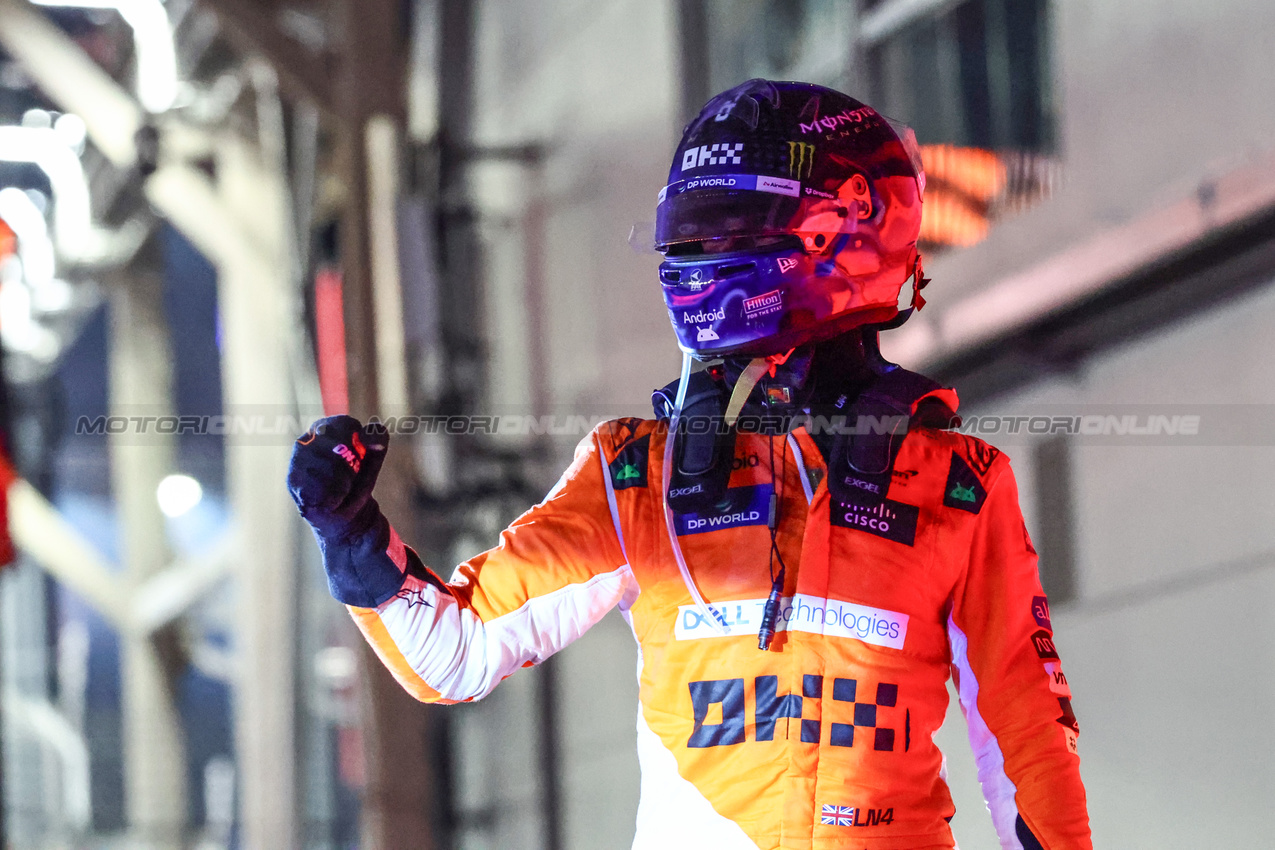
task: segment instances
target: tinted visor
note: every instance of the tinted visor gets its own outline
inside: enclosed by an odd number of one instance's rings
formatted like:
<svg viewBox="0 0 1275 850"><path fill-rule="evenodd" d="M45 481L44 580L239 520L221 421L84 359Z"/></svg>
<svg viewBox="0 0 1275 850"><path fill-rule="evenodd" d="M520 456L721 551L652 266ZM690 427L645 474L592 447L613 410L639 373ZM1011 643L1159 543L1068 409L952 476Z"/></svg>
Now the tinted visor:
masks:
<svg viewBox="0 0 1275 850"><path fill-rule="evenodd" d="M731 237L789 233L803 204L799 196L751 189L719 189L715 188L677 191L677 184L666 189L666 195L657 208L655 228L655 244L661 247L680 242Z"/></svg>

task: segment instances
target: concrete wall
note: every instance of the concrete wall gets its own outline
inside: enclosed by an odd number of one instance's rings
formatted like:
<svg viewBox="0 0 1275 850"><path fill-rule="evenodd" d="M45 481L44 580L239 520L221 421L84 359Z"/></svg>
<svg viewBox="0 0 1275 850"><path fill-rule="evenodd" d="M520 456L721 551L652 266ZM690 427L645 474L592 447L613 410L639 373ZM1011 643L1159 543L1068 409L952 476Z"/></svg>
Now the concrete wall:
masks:
<svg viewBox="0 0 1275 850"><path fill-rule="evenodd" d="M1228 445L1099 445L1079 437L1072 446L1079 598L1055 608L1054 624L1082 727L1080 746L1097 846L1144 848L1260 846L1267 842L1264 810L1275 793L1275 772L1264 758L1275 742L1268 719L1275 706L1275 685L1262 671L1275 660L1275 640L1264 626L1275 589L1275 447L1263 411L1275 382L1275 358L1267 341L1275 324L1275 292L1267 288L1232 305L1096 358L1067 380L1051 380L971 413L1052 414L1089 404L1174 405L1212 417L1243 417L1249 422ZM1192 191L1203 181L1275 147L1275 66L1260 59L1260 45L1275 23L1275 7L1258 0L1230 0L1207 4L1165 0L1075 1L1053 4L1064 188L1052 200L998 227L977 247L936 257L926 267L936 282L927 292L941 312L945 294L970 292ZM966 847L993 846L985 817L968 817L982 805L966 770L954 770L958 837ZM1029 527L1037 529L1048 506L1036 504L1031 443L995 437L1014 459ZM954 768L971 765L960 724L949 723L941 736Z"/></svg>
<svg viewBox="0 0 1275 850"><path fill-rule="evenodd" d="M995 227L986 241L967 250L946 253L927 262L927 272L937 282L928 294L940 310L945 291L955 295L1031 265L1067 247L1194 190L1200 182L1273 147L1275 125L1275 65L1263 59L1275 21L1275 6L1263 0L1224 0L1202 4L1190 0L1070 0L1051 4L1060 156L1064 171L1064 187L1050 200Z"/></svg>
<svg viewBox="0 0 1275 850"><path fill-rule="evenodd" d="M1164 333L1096 359L1068 380L1055 380L968 412L973 416L1084 413L1106 404L1132 411L1151 404L1203 416L1202 431L1224 419L1254 423L1227 444L1201 444L1189 438L1154 446L1139 438L1074 438L1072 445L1079 595L1072 603L1052 607L1056 636L1081 723L1080 751L1097 846L1143 848L1263 846L1269 833L1264 810L1275 794L1275 768L1266 756L1275 749L1275 682L1265 671L1275 659L1275 638L1266 624L1275 594L1275 430L1271 427L1269 394L1275 387L1275 355L1268 342L1275 319L1275 288L1270 288ZM953 765L958 799L957 834L964 847L990 846L984 818L969 815L982 807L965 765L972 765L959 721L944 728L941 742ZM1035 534L1050 506L1037 503L1031 438L1003 435L995 439L1013 459L1028 525Z"/></svg>
<svg viewBox="0 0 1275 850"><path fill-rule="evenodd" d="M503 298L518 300L517 266L526 274L524 236L536 236L544 285L547 353L552 402L574 408L621 407L630 414L648 412L650 388L676 377L678 357L655 275L656 255L636 253L628 244L629 229L637 222L653 222L656 194L665 183L669 157L681 130L676 124L676 66L670 5L632 0L600 4L578 0L535 0L517 3L482 2L479 23L479 90L475 131L479 144L541 144L546 156L539 170L497 164L474 170L481 199L496 214L488 225L492 316L512 308L494 303ZM516 307L488 336L499 360L492 395L497 400L518 396L516 385L528 381L524 344L517 337L524 318Z"/></svg>

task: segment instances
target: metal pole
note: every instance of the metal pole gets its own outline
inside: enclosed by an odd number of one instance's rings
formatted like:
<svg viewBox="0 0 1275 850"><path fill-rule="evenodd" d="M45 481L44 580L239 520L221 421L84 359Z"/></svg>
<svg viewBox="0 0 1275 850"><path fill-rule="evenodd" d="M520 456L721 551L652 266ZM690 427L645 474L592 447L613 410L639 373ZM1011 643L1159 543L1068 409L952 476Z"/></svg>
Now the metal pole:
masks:
<svg viewBox="0 0 1275 850"><path fill-rule="evenodd" d="M549 412L550 393L549 358L546 348L546 292L544 247L547 243L546 228L550 212L544 197L544 181L539 156L527 160L527 179L531 187L531 198L524 216L524 299L527 328L530 389L533 414L538 418ZM559 696L560 659L555 655L539 665L537 699L539 718L539 761L541 792L544 808L544 850L564 850L564 831L563 768L559 735L561 716ZM536 459L550 456L548 437L540 437L528 449Z"/></svg>
<svg viewBox="0 0 1275 850"><path fill-rule="evenodd" d="M290 850L300 846L296 772L295 602L297 514L281 482L291 449L291 438L281 433L268 439L235 429L226 444L229 494L245 547L237 575L238 607L235 736L241 789L239 793L243 843L248 850ZM268 421L286 421L293 409L288 337L291 328L288 218L285 179L279 163L263 162L260 153L229 134L219 145L219 200L230 214L237 233L254 235L255 252L246 241L226 244L212 258L218 269L218 300L222 318L224 409L229 416L263 414Z"/></svg>
<svg viewBox="0 0 1275 850"><path fill-rule="evenodd" d="M406 44L401 27L400 4L394 0L345 0L341 72L335 92L339 120L340 172L348 194L340 224L340 260L343 274L350 412L361 419L407 413L401 309L398 304L398 255L393 233L400 154L398 138L406 107ZM363 844L382 850L428 850L441 844L436 837L436 756L431 745L434 713L404 692L364 644L361 657L363 727L367 772L362 821ZM382 470L376 493L380 506L405 539L413 538L410 446L400 437L393 461Z"/></svg>
<svg viewBox="0 0 1275 850"><path fill-rule="evenodd" d="M168 629L150 637L127 630L120 634L126 803L130 830L136 846L158 850L180 850L187 814L184 736L180 714L174 699L174 681L178 668L175 635ZM110 408L114 416L169 415L172 411L172 351L162 307L162 281L157 247L152 239L110 289ZM130 433L110 437L114 498L118 507L123 544L124 575L130 594L150 577L162 571L170 561L165 524L156 499L157 484L172 469L173 439L167 435Z"/></svg>

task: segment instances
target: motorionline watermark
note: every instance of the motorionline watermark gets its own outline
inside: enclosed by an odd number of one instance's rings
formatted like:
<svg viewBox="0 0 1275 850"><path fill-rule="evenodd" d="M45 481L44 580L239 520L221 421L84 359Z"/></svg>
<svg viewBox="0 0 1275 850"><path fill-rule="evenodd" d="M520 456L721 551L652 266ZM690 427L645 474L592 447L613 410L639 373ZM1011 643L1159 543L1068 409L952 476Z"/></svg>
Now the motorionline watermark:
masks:
<svg viewBox="0 0 1275 850"><path fill-rule="evenodd" d="M949 430L1001 444L1023 443L1045 438L1065 438L1105 444L1275 445L1275 405L1215 405L1186 408L1164 405L1094 406L1076 408L1050 407L1011 413L979 412L949 423ZM213 415L166 415L141 412L76 417L73 433L82 437L113 437L135 442L177 438L229 438L251 443L270 444L289 442L306 432L319 415L258 408ZM393 436L416 436L581 439L603 422L619 418L614 411L538 413L499 409L491 413L443 415L389 415L370 419ZM816 435L899 435L918 425L905 414L782 417L777 415L742 415L735 425L741 432L783 433L798 425ZM681 428L692 434L724 433L730 429L720 416L681 416Z"/></svg>
<svg viewBox="0 0 1275 850"><path fill-rule="evenodd" d="M120 415L78 416L74 430L77 436L122 436L126 435L287 437L293 439L307 431L314 419L291 414L250 414L213 415ZM420 415L372 417L368 424L396 435L439 434L458 436L474 435L581 436L589 433L600 423L614 417L577 414L559 416L509 413L485 415Z"/></svg>
<svg viewBox="0 0 1275 850"><path fill-rule="evenodd" d="M1074 415L984 415L967 417L955 430L963 433L984 436L1007 434L1104 436L1200 436L1202 417L1199 413L1179 414L1113 414L1091 413Z"/></svg>

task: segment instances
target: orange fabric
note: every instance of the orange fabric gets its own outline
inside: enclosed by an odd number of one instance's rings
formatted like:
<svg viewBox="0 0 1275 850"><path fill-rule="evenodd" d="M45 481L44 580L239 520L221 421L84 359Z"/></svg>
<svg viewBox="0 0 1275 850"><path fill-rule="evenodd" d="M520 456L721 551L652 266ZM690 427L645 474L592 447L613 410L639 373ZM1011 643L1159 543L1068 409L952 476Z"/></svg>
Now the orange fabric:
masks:
<svg viewBox="0 0 1275 850"><path fill-rule="evenodd" d="M779 508L777 546L786 568L784 623L767 652L758 650L754 619L771 586L770 531L753 517L763 500L740 501L715 520L732 526L714 530L707 521L679 538L693 577L704 597L742 630L717 637L702 622L680 577L664 527L660 486L665 426L642 419L603 424L584 444L559 491L511 525L496 548L463 565L449 591L487 622L540 596L616 568L626 557L640 591L628 612L641 649L640 700L643 720L676 760L678 773L699 791L717 813L738 825L759 848L793 850L951 848L952 800L940 774L943 758L931 738L945 717L953 649L949 619L968 641L967 688L977 682L976 710L990 731L1016 794L1011 802L1047 850L1091 849L1083 787L1047 671L1032 642L1041 627L1032 607L1042 595L1008 463L996 450L969 436L923 428L909 433L899 453L883 513L866 513L833 503L819 449L803 430L795 434L814 493L808 503L795 456L784 439L741 434L730 483L731 494L765 493L773 484ZM355 614L366 634L409 691L431 700L387 638L366 615ZM624 553L614 530L597 444L612 478Z"/></svg>
<svg viewBox="0 0 1275 850"><path fill-rule="evenodd" d="M558 489L545 500L519 517L501 534L498 546L474 557L457 568L448 587L464 607L470 608L485 622L517 610L529 599L541 597L572 584L585 582L598 573L614 569L625 562L607 508L596 444L591 436L583 440Z"/></svg>

